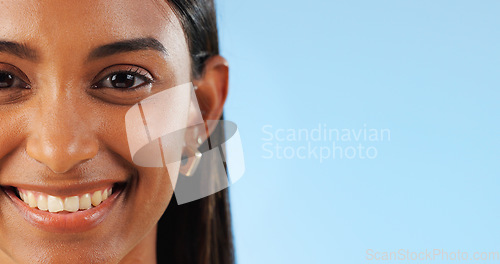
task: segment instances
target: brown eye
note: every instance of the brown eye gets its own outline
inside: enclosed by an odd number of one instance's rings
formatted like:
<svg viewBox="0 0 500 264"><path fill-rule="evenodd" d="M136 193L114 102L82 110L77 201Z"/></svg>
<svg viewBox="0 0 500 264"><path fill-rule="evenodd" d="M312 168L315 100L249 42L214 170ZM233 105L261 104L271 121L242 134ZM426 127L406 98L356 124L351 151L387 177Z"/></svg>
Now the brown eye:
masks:
<svg viewBox="0 0 500 264"><path fill-rule="evenodd" d="M117 72L109 75L103 79L93 86L93 88L107 88L124 89L122 90L139 88L141 85L152 83L152 80L146 76L137 72L124 71L122 72Z"/></svg>
<svg viewBox="0 0 500 264"><path fill-rule="evenodd" d="M0 105L9 104L18 102L29 95L31 91L31 86L16 75L10 72L11 71L0 70ZM22 72L19 73L22 74Z"/></svg>
<svg viewBox="0 0 500 264"><path fill-rule="evenodd" d="M135 83L136 85L136 77L130 74L120 73L119 74L115 74L111 76L110 80L113 87L116 88L130 88L134 86Z"/></svg>
<svg viewBox="0 0 500 264"><path fill-rule="evenodd" d="M8 72L0 72L0 89L5 89L18 87L16 88L22 88L26 89L29 88L29 85L16 76Z"/></svg>
<svg viewBox="0 0 500 264"><path fill-rule="evenodd" d="M130 105L136 103L150 95L155 81L156 81L151 73L147 70L141 67L133 65L113 65L107 68L106 68L95 77L90 87L89 92L91 95L108 103L120 105Z"/></svg>
<svg viewBox="0 0 500 264"><path fill-rule="evenodd" d="M13 75L6 73L0 73L0 88L9 88L13 85L15 80Z"/></svg>

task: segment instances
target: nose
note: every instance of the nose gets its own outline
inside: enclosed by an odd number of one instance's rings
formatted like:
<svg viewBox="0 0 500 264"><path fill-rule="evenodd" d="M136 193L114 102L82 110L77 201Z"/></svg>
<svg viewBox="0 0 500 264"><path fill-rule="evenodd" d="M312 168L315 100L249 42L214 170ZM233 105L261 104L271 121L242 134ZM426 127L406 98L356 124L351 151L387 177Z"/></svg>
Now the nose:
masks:
<svg viewBox="0 0 500 264"><path fill-rule="evenodd" d="M97 155L99 148L99 143L90 126L88 118L83 113L89 114L90 111L83 109L80 102L80 107L73 101L56 98L52 100L45 100L41 103L34 120L33 119L31 134L27 140L26 151L28 155L47 166L55 173L63 173L69 171L74 167L92 158Z"/></svg>

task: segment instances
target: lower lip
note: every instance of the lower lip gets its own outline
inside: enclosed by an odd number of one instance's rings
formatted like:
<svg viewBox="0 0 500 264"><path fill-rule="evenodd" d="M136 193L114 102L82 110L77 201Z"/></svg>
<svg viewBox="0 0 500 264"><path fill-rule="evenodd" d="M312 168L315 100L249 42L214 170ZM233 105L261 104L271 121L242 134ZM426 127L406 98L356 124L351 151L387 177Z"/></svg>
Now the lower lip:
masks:
<svg viewBox="0 0 500 264"><path fill-rule="evenodd" d="M49 232L64 233L74 233L87 231L95 227L103 221L111 211L123 189L113 187L113 193L99 205L90 209L79 211L72 213L65 212L59 213L52 213L29 207L26 203L22 201L17 197L12 188L2 188L14 204L26 221L30 223L34 226Z"/></svg>

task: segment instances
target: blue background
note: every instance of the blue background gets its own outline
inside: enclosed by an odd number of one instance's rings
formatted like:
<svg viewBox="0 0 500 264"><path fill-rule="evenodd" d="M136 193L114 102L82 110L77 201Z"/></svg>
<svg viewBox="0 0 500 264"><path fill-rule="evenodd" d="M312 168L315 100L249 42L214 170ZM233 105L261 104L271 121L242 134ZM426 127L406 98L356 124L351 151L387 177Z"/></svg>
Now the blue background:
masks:
<svg viewBox="0 0 500 264"><path fill-rule="evenodd" d="M368 261L367 250L382 252L406 249L415 252L438 249L448 252L466 251L471 259L474 252L500 252L499 151L500 1L421 0L417 1L309 1L261 0L247 1L219 0L217 4L222 53L230 63L230 91L225 111L226 118L239 125L246 162L246 174L230 188L237 259L239 264L270 263L421 263L421 261ZM316 146L331 146L331 140L266 141L271 137L264 130L315 129L319 126L341 129L390 129L390 140L360 143L377 148L377 158L331 159L321 161L314 157L269 158L264 143L280 144L293 150L310 143ZM448 263L439 256L432 263ZM357 145L358 142L344 142L344 146Z"/></svg>

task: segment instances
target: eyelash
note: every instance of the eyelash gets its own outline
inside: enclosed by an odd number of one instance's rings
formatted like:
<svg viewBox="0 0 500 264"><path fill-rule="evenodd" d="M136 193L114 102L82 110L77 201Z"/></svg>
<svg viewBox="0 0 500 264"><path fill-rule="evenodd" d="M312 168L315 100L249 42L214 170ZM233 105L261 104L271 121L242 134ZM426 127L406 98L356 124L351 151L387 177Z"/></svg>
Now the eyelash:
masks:
<svg viewBox="0 0 500 264"><path fill-rule="evenodd" d="M131 68L110 73L96 83L90 86L93 89L100 89L99 84L111 78L112 76L120 74L128 74L134 76L135 78L139 78L145 82L136 87L130 88L124 88L122 89L114 87L103 87L106 88L111 88L124 91L124 90L129 91L136 90L142 87L142 86L154 83L154 79L150 78L147 73L143 73L141 68L137 67L131 67ZM15 74L8 71L0 70L0 74L10 75L18 82L22 82L24 87L18 87L25 89L30 89L31 85L20 78ZM11 87L14 88L16 87Z"/></svg>
<svg viewBox="0 0 500 264"><path fill-rule="evenodd" d="M20 82L24 85L22 87L18 87L17 88L30 89L32 85L28 84L29 82L24 81L22 78L18 77L18 75L11 72L10 71L0 70L0 75L8 75L13 77L14 81L18 83ZM8 87L11 88L16 88L16 87ZM9 89L7 88L1 88L4 89Z"/></svg>
<svg viewBox="0 0 500 264"><path fill-rule="evenodd" d="M130 88L123 88L123 89L111 87L104 87L105 88L111 88L123 91L131 91L136 90L142 87L142 86L154 83L154 79L150 78L147 73L143 73L141 68L137 67L132 67L126 70L121 70L114 72L111 73L107 75L96 83L91 86L92 89L98 89L102 88L102 87L98 87L98 84L109 79L110 78L114 75L123 74L128 74L141 79L145 82L144 83L137 86L138 87Z"/></svg>

